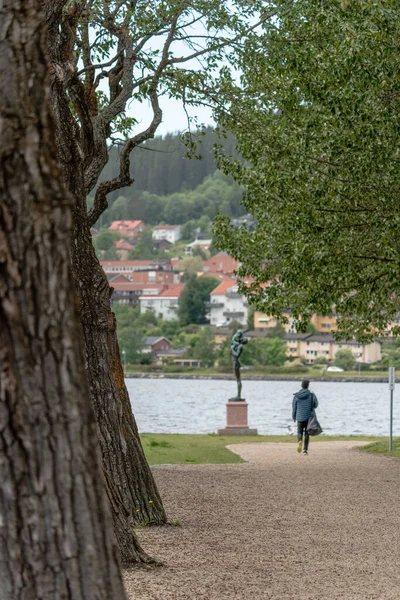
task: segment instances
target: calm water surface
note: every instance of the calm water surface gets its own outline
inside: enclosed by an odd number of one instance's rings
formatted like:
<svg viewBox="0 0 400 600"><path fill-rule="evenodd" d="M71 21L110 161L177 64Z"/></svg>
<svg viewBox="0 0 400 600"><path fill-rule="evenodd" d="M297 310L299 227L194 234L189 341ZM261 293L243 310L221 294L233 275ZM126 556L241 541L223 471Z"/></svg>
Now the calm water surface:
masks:
<svg viewBox="0 0 400 600"><path fill-rule="evenodd" d="M126 382L140 432L165 433L209 433L225 426L226 400L236 394L236 383L232 380L137 379L127 379ZM310 388L317 396L319 401L318 416L325 434L389 435L389 394L388 383L315 382ZM258 428L259 434L288 434L288 426L292 426L291 413L292 394L300 389L299 381L255 381L243 380L243 393L249 403L249 426ZM394 391L394 435L400 435L400 391Z"/></svg>

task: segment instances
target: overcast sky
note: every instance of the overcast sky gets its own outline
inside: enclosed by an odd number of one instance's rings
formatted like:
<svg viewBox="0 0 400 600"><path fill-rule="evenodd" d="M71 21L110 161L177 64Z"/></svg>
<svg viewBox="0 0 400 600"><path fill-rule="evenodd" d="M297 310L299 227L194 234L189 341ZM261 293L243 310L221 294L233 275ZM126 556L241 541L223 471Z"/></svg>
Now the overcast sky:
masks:
<svg viewBox="0 0 400 600"><path fill-rule="evenodd" d="M157 131L157 135L164 135L168 133L182 132L188 129L187 117L181 103L176 100L160 97L160 105L163 111L163 120ZM150 122L152 117L152 111L149 103L143 103L139 105L135 103L135 111L129 111L130 115L135 117L140 123L140 129L147 126ZM211 125L215 124L212 118L210 109L205 107L188 107L188 113L192 116L196 116L200 124ZM197 128L194 123L191 128Z"/></svg>

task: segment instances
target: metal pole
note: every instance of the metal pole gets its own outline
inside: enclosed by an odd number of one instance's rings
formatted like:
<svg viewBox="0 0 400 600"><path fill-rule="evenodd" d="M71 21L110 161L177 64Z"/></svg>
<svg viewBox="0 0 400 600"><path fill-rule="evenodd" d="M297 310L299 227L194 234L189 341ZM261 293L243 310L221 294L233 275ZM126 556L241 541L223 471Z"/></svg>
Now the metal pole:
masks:
<svg viewBox="0 0 400 600"><path fill-rule="evenodd" d="M393 440L393 391L391 388L390 393L390 427L389 446L389 452L392 452Z"/></svg>

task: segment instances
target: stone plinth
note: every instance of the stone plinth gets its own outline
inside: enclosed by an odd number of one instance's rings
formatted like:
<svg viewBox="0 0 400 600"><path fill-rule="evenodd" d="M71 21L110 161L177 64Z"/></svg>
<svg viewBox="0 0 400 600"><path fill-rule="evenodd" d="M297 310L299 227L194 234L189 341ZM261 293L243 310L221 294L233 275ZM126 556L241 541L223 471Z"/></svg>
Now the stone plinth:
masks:
<svg viewBox="0 0 400 600"><path fill-rule="evenodd" d="M226 428L222 429L217 429L217 435L257 435L257 429L250 429L248 425L248 403L244 400L240 401L229 401L226 403L227 413L227 419Z"/></svg>

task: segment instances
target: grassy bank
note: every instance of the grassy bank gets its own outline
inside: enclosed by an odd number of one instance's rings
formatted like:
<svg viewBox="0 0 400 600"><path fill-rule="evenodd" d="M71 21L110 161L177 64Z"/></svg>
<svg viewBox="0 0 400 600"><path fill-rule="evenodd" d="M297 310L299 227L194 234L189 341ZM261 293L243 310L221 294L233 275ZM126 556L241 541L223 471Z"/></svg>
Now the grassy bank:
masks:
<svg viewBox="0 0 400 600"><path fill-rule="evenodd" d="M297 365L292 367L255 367L242 370L242 379L259 379L300 380L304 378L315 380L360 380L387 380L389 374L385 371L366 371L328 372L320 368L302 367ZM128 365L126 369L126 376L141 377L162 376L174 378L188 378L203 377L219 379L234 379L234 376L230 368L207 368L187 367L169 366L161 367L153 365Z"/></svg>
<svg viewBox="0 0 400 600"><path fill-rule="evenodd" d="M296 436L218 436L214 434L153 434L148 433L140 435L148 462L152 465L161 464L216 464L239 463L243 461L239 456L229 451L226 447L227 445L243 443L280 442L296 443ZM364 436L319 436L312 439L311 444L326 441L369 441L374 443L370 446L382 443L384 448L385 440L387 448L387 438ZM400 456L400 437L397 441Z"/></svg>
<svg viewBox="0 0 400 600"><path fill-rule="evenodd" d="M391 453L389 451L389 440L387 437L383 437L366 446L361 449L362 451L374 454L381 454L387 456L400 457L400 437L393 438L393 449Z"/></svg>

